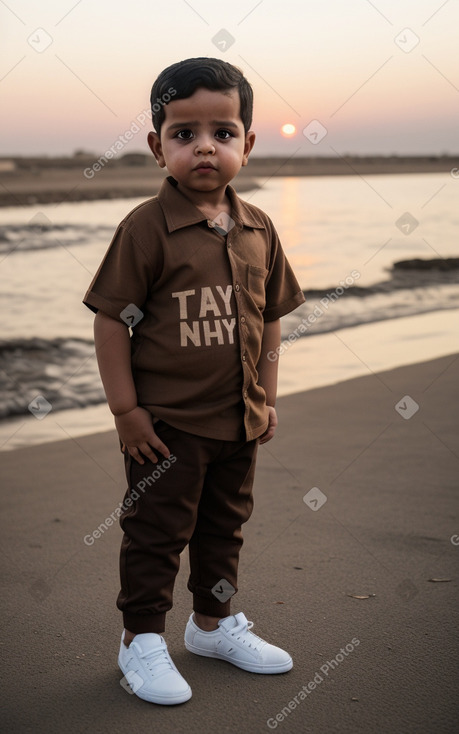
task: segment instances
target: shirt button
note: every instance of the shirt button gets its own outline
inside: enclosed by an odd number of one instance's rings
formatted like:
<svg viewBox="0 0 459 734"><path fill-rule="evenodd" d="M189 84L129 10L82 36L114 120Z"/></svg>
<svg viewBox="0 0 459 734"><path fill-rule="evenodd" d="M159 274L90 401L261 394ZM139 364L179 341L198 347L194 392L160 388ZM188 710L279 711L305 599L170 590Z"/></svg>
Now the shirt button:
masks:
<svg viewBox="0 0 459 734"><path fill-rule="evenodd" d="M246 319L243 315L241 318L241 323L245 323L246 321Z"/></svg>
<svg viewBox="0 0 459 734"><path fill-rule="evenodd" d="M245 363L246 359L246 355L244 353L242 356L242 361L244 361Z"/></svg>
<svg viewBox="0 0 459 734"><path fill-rule="evenodd" d="M236 284L235 287L235 291L237 291L237 293L240 289L240 288L239 284Z"/></svg>

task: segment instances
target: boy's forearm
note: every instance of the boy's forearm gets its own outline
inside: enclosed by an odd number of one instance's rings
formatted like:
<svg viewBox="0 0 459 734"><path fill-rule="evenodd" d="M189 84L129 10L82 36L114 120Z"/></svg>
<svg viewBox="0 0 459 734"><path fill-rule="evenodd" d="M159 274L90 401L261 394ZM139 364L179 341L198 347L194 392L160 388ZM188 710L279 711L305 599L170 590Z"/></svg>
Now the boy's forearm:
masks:
<svg viewBox="0 0 459 734"><path fill-rule="evenodd" d="M99 311L96 315L94 325L94 337L99 370L107 399L111 412L115 415L122 415L134 409L137 405L137 396L132 375L130 338L127 326Z"/></svg>
<svg viewBox="0 0 459 734"><path fill-rule="evenodd" d="M277 391L278 368L277 349L280 344L281 331L280 324L280 320L269 322L265 322L261 354L258 364L258 384L265 390L266 396L266 403L270 406L275 406ZM276 360L269 360L268 355L274 353L276 354Z"/></svg>

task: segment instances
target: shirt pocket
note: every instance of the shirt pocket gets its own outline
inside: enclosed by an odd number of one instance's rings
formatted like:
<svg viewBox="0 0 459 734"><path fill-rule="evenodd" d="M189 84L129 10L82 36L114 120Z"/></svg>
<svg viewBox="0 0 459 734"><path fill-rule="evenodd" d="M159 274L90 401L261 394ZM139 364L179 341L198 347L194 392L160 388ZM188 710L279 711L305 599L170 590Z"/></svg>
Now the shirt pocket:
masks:
<svg viewBox="0 0 459 734"><path fill-rule="evenodd" d="M248 265L248 271L247 275L248 285L248 292L251 297L260 311L264 310L266 303L266 279L268 275L268 270L257 266Z"/></svg>

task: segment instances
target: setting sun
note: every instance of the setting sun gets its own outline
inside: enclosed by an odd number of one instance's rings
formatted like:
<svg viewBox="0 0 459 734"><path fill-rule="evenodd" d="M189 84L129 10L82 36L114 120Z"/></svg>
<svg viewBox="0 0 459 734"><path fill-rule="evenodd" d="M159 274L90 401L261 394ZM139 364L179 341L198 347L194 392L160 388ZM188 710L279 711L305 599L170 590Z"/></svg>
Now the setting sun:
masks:
<svg viewBox="0 0 459 734"><path fill-rule="evenodd" d="M290 137L296 133L296 126L290 123L287 123L282 126L281 131L282 135L286 137Z"/></svg>

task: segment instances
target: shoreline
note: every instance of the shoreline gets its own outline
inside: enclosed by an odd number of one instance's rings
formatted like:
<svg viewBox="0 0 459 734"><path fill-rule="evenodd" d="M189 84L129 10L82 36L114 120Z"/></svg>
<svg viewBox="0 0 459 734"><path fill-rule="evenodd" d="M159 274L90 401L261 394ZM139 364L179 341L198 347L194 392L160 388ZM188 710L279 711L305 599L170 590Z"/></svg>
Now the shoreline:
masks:
<svg viewBox="0 0 459 734"><path fill-rule="evenodd" d="M126 156L118 160L99 163L104 156L76 156L72 158L0 158L0 207L13 207L40 204L154 196L166 174L157 167L153 157L140 154L133 158ZM259 188L268 179L273 177L320 176L362 176L400 174L445 173L459 179L459 156L344 156L297 158L267 157L251 158L247 167L243 167L233 183L239 193Z"/></svg>
<svg viewBox="0 0 459 734"><path fill-rule="evenodd" d="M278 398L294 395L340 384L369 375L375 375L395 369L417 365L459 353L459 341L457 337L457 308L449 311L435 312L352 327L342 330L299 339L280 358L278 389ZM22 416L0 422L0 452L12 451L30 446L44 445L62 439L73 439L114 430L113 418L105 402L95 406L51 412L40 422L33 416ZM426 332L433 336L427 342L425 336Z"/></svg>

